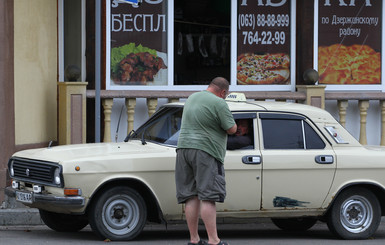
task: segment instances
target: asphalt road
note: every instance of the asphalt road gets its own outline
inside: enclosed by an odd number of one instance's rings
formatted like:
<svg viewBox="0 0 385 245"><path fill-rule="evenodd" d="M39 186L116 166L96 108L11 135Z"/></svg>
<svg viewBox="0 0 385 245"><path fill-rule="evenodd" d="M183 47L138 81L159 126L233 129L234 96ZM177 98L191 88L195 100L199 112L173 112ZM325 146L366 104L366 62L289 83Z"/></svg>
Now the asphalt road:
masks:
<svg viewBox="0 0 385 245"><path fill-rule="evenodd" d="M66 244L77 245L100 244L107 244L154 245L177 245L187 244L188 234L187 228L185 224L174 224L167 227L158 225L150 225L146 226L145 230L137 240L128 242L111 242L99 240L88 227L77 233L59 233L51 230L45 226L32 226L28 227L18 226L0 226L0 245L20 245L29 244L33 245L50 244L59 245ZM226 224L218 225L219 234L222 239L232 245L276 244L329 244L371 244L385 244L385 220L383 219L379 229L373 238L367 240L351 241L337 240L328 230L326 224L319 222L307 232L297 232L295 233L282 231L277 228L269 221L258 222L246 224ZM203 239L205 234L202 226L200 232Z"/></svg>

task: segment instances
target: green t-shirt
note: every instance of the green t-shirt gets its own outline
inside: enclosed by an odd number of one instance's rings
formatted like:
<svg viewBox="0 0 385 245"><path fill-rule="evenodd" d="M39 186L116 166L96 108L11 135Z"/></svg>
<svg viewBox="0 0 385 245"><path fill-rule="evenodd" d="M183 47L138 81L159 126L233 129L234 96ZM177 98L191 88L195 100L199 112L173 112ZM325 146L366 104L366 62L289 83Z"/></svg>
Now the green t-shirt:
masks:
<svg viewBox="0 0 385 245"><path fill-rule="evenodd" d="M231 112L226 102L209 91L202 91L193 94L189 97L184 106L181 128L178 143L178 148L190 148L203 150L218 160L223 163L226 151L227 135L226 130L234 126L235 122Z"/></svg>

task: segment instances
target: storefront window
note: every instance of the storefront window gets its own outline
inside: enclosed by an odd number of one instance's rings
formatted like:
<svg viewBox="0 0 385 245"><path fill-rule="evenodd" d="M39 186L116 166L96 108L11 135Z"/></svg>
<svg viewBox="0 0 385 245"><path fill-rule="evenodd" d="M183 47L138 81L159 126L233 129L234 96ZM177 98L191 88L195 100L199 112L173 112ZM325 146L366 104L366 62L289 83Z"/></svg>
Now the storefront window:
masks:
<svg viewBox="0 0 385 245"><path fill-rule="evenodd" d="M168 84L168 74L167 70L169 65L167 53L167 1L157 0L146 0L139 6L121 2L116 0L111 0L110 11L111 20L110 25L110 75L107 84L111 87L137 85L142 85L147 86L158 85L162 86Z"/></svg>
<svg viewBox="0 0 385 245"><path fill-rule="evenodd" d="M291 39L290 35L291 27L291 20L290 16L291 4L291 0L273 1L262 1L240 0L238 2L237 29L237 85L286 85L290 84L290 72L291 60L290 56L291 46L290 47Z"/></svg>
<svg viewBox="0 0 385 245"><path fill-rule="evenodd" d="M230 58L231 0L214 0L210 1L204 0L198 0L194 1L188 0L174 0L174 85L192 85L207 84L211 81L213 77L220 76L230 79Z"/></svg>
<svg viewBox="0 0 385 245"><path fill-rule="evenodd" d="M81 15L82 17L82 2L77 0L72 0L68 1L62 1L63 15L63 33L64 31L63 40L64 71L68 71L64 75L64 81L73 80L77 80L84 81L84 77L83 73L82 76L77 78L77 69L83 70L84 69L82 61L82 30L83 26Z"/></svg>
<svg viewBox="0 0 385 245"><path fill-rule="evenodd" d="M367 89L375 89L372 87L381 84L381 77L382 13L382 1L370 0L337 1L325 0L319 0L318 5L319 10L318 23L318 59L319 83L326 84L330 87L336 85L365 85Z"/></svg>
<svg viewBox="0 0 385 245"><path fill-rule="evenodd" d="M230 90L293 90L294 78L293 69L295 48L294 42L295 32L295 0L210 0L143 0L139 6L132 5L118 0L109 0L107 4L107 62L106 89L134 89L155 90L159 89L178 90L196 90L205 89L207 84L215 77L220 76L224 77L230 81Z"/></svg>

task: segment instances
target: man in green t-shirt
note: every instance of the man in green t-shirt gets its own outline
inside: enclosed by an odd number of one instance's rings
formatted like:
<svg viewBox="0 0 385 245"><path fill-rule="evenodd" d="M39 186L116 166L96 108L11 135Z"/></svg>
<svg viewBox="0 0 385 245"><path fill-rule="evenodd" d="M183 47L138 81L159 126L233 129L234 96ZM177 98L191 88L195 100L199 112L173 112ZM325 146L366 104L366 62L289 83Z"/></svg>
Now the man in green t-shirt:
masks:
<svg viewBox="0 0 385 245"><path fill-rule="evenodd" d="M208 236L208 243L213 244L226 245L227 243L220 241L217 234L216 221L216 207L215 202L223 202L226 196L224 172L223 164L226 151L227 134L233 134L237 131L237 126L227 104L224 99L228 93L229 87L229 82L225 79L221 77L216 77L209 85L207 90L195 93L189 97L184 106L182 121L178 142L175 175L178 203L185 203L185 214L190 233L190 241L189 245L198 244L208 244L200 239L198 231L199 212L205 225Z"/></svg>

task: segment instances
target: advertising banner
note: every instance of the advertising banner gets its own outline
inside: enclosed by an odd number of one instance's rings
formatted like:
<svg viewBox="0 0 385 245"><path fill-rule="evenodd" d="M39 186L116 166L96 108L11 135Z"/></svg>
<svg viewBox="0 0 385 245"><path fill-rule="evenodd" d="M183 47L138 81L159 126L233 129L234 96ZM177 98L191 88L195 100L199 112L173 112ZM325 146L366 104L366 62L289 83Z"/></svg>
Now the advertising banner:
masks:
<svg viewBox="0 0 385 245"><path fill-rule="evenodd" d="M167 76L168 59L167 48L167 1L159 0L143 0L140 5L135 5L116 0L111 0L110 15L111 20L110 29L110 86L145 85L167 85L168 81Z"/></svg>
<svg viewBox="0 0 385 245"><path fill-rule="evenodd" d="M274 84L285 85L290 83L290 31L291 27L290 18L291 0L274 1L268 0L263 1L247 0L238 0L237 27L237 85L265 85Z"/></svg>
<svg viewBox="0 0 385 245"><path fill-rule="evenodd" d="M382 1L380 0L319 0L318 39L318 61L319 83L324 84L381 84L381 54L382 8Z"/></svg>

